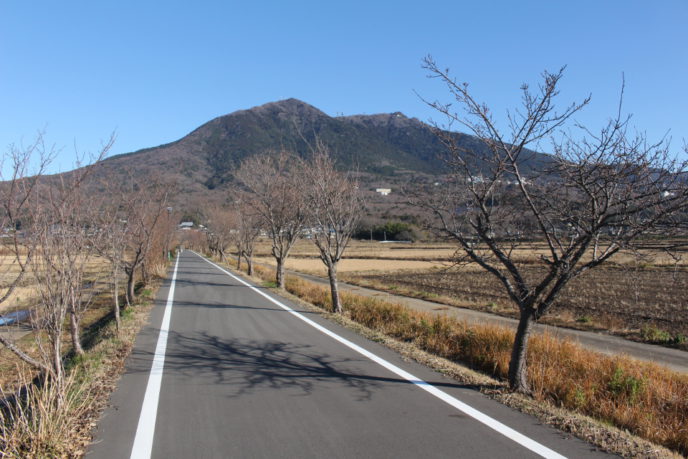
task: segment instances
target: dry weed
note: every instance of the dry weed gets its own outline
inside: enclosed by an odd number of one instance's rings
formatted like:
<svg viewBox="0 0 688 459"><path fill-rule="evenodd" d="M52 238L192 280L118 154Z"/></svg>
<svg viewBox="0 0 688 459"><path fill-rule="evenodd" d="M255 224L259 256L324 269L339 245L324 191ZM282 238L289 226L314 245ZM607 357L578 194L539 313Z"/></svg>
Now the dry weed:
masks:
<svg viewBox="0 0 688 459"><path fill-rule="evenodd" d="M88 382L76 379L76 373L72 373L65 379L62 390L49 378L40 385L31 383L29 373L23 373L26 375L24 389L14 396L9 396L0 389L0 397L7 402L0 408L0 457L25 458L62 457L73 457L82 453L74 443L70 441L76 425L80 423L83 415L88 412L90 405L90 388Z"/></svg>

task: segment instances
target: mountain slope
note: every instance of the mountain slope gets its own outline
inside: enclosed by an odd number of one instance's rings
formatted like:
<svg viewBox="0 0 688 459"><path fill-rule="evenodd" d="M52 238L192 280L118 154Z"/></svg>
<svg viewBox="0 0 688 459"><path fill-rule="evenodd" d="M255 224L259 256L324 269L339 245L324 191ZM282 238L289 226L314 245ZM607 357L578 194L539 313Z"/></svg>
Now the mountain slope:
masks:
<svg viewBox="0 0 688 459"><path fill-rule="evenodd" d="M211 189L225 183L242 160L253 155L284 148L305 156L317 136L328 145L343 167L358 167L361 171L374 173L391 168L416 170L421 172L438 173L442 169L436 155L442 151L442 147L427 125L398 113L382 115L342 117L331 117L312 106L295 99L288 99L237 112L217 118L205 124L177 142L111 158L108 162L126 163L134 161L152 165L156 163L194 177L205 186ZM174 161L185 161L184 165L173 166Z"/></svg>
<svg viewBox="0 0 688 459"><path fill-rule="evenodd" d="M407 117L400 113L331 117L307 103L294 99L289 99L235 112L213 119L176 142L109 158L103 162L103 171L116 177L125 170L134 175L142 174L149 175L158 173L175 182L188 193L206 193L231 181L231 173L246 157L265 152L287 149L306 156L316 136L328 145L342 167L346 168L355 167L361 171L376 175L390 175L397 171L412 171L434 175L443 173L443 164L440 158L445 149L428 125L416 119ZM457 140L462 147L475 151L480 157L485 147L472 136L456 133ZM544 161L548 155L534 154L530 161Z"/></svg>

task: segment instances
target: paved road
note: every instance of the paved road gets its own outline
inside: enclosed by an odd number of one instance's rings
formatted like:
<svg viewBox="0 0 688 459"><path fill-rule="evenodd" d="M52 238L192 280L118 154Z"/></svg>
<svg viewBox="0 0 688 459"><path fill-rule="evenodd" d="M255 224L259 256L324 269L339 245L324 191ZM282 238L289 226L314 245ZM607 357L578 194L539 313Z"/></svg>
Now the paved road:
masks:
<svg viewBox="0 0 688 459"><path fill-rule="evenodd" d="M98 426L97 439L88 452L88 458L154 457L159 458L291 457L302 458L510 457L595 457L604 455L582 441L571 439L525 415L486 398L472 388L463 386L415 363L405 361L396 354L265 291L245 284L188 250L179 257L175 280L162 287L148 327L141 332L110 406Z"/></svg>

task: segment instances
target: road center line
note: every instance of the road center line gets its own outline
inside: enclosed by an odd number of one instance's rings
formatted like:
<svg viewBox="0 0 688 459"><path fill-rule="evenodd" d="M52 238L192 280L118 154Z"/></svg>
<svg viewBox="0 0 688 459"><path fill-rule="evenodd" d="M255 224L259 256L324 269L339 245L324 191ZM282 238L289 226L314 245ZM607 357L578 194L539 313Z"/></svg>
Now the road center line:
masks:
<svg viewBox="0 0 688 459"><path fill-rule="evenodd" d="M216 268L301 320L346 346L433 395L448 404L517 443L543 457L561 459L565 457L541 444L520 433L491 417L479 411L423 380L418 378L402 369L318 324L287 306L216 264L196 253L192 252Z"/></svg>
<svg viewBox="0 0 688 459"><path fill-rule="evenodd" d="M144 398L130 458L135 459L147 459L151 457L156 420L167 344L175 287L179 258L179 254L176 259L167 300L157 343Z"/></svg>

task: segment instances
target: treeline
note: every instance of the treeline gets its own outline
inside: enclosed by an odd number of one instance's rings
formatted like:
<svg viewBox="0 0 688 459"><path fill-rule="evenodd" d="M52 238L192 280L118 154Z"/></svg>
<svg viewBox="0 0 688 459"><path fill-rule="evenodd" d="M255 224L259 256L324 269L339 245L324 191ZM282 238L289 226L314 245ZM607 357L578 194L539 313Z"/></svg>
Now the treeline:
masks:
<svg viewBox="0 0 688 459"><path fill-rule="evenodd" d="M381 224L375 224L368 222L362 222L356 229L353 235L354 239L384 241L414 241L418 240L420 236L419 232L415 226L411 224L397 221L389 221Z"/></svg>
<svg viewBox="0 0 688 459"><path fill-rule="evenodd" d="M333 310L342 312L337 285L337 267L359 221L362 210L362 204L357 181L352 174L338 170L330 151L317 139L306 159L286 151L265 153L244 160L234 174L236 188L230 191L231 203L223 207L215 207L207 211L207 243L209 251L223 260L227 259L228 252L233 249L237 255L237 262L240 268L242 261L246 263L250 275L253 269L253 253L256 240L262 233L271 241L271 254L276 261L275 284L280 288L284 288L285 276L285 264L296 241L302 238L308 239L317 247L320 257L327 269L330 282Z"/></svg>
<svg viewBox="0 0 688 459"><path fill-rule="evenodd" d="M140 281L147 282L155 274L164 275L166 255L172 248L172 239L177 223L167 203L172 189L150 177L142 180L111 181L96 172L112 144L112 139L95 155L86 159L86 165L66 174L51 177L44 174L54 155L39 136L33 145L24 149L11 148L4 158L6 167L0 186L1 224L4 244L0 265L3 275L0 281L0 304L9 302L17 288L30 285L35 293L27 307L34 340L14 340L11 333L0 333L0 344L41 375L42 386L61 393L64 389L66 354L82 356L82 320L93 304L95 296L109 289L113 316L119 331L121 309L133 305L137 296L136 284ZM69 336L70 348L65 348L65 336Z"/></svg>

